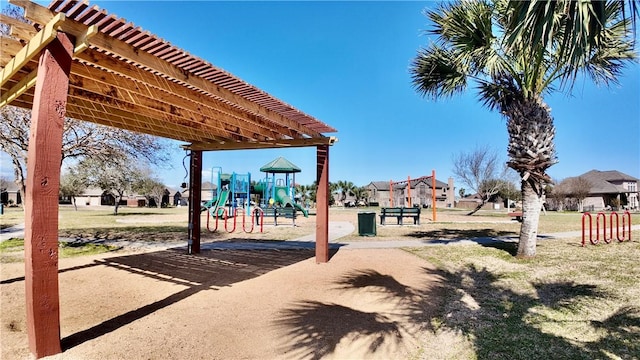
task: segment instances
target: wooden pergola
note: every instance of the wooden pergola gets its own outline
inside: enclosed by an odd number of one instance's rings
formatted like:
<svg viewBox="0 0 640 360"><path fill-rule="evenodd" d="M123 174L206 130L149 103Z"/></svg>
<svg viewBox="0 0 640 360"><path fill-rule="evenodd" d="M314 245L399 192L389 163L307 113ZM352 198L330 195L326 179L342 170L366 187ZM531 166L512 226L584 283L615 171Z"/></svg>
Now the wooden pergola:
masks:
<svg viewBox="0 0 640 360"><path fill-rule="evenodd" d="M203 151L297 147L317 147L317 182L316 259L319 263L328 261L329 147L337 140L324 134L337 132L333 128L201 59L182 50L148 32L85 1L54 1L46 8L30 1L8 0L24 9L28 24L0 14L0 22L10 27L10 36L3 36L0 55L1 77L0 107L10 104L32 110L25 204L25 269L27 324L30 350L38 358L61 352L58 277L58 200L63 120L67 117L182 141L190 152L189 248L192 253L200 252L200 191Z"/></svg>

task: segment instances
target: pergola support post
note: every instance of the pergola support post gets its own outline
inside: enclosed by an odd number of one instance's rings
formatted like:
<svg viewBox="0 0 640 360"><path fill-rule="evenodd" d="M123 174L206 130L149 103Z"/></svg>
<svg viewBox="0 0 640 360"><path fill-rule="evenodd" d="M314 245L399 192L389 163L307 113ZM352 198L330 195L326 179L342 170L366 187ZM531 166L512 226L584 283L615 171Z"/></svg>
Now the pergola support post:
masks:
<svg viewBox="0 0 640 360"><path fill-rule="evenodd" d="M201 197L202 175L202 151L192 150L190 157L190 171L189 194L189 214L188 237L188 254L195 254L200 253L201 227Z"/></svg>
<svg viewBox="0 0 640 360"><path fill-rule="evenodd" d="M58 33L55 39L44 48L40 55L33 104L28 152L25 209L25 272L27 329L30 351L38 358L61 353L58 271L58 206L63 128L74 44L66 33Z"/></svg>
<svg viewBox="0 0 640 360"><path fill-rule="evenodd" d="M329 259L329 247L328 243L329 239L328 235L329 221L328 215L330 190L329 189L329 145L321 145L317 147L317 193L316 197L317 201L316 224L316 244L315 248L316 254L316 263L326 263Z"/></svg>

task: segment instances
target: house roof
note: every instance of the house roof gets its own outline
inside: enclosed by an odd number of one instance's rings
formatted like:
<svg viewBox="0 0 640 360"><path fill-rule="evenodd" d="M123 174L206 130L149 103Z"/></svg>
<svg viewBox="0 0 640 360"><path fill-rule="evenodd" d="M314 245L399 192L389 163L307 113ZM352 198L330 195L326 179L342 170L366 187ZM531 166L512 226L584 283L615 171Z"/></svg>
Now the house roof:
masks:
<svg viewBox="0 0 640 360"><path fill-rule="evenodd" d="M411 179L411 188L413 189L420 183L424 183L431 187L431 176L427 177L423 177L415 179ZM389 190L390 181L372 181L369 185L381 190ZM407 185L407 181L402 181L400 182L395 182L393 186L395 190L396 189L404 189ZM443 182L436 179L436 188L447 188L448 184Z"/></svg>
<svg viewBox="0 0 640 360"><path fill-rule="evenodd" d="M282 157L278 157L260 168L260 172L273 173L294 173L301 172L300 168L286 159Z"/></svg>
<svg viewBox="0 0 640 360"><path fill-rule="evenodd" d="M369 185L374 187L377 189L381 189L388 190L389 186L389 181L374 181L369 184Z"/></svg>
<svg viewBox="0 0 640 360"><path fill-rule="evenodd" d="M5 183L6 189L5 187L4 191L9 192L15 192L19 191L19 189L17 185L14 181L8 181Z"/></svg>
<svg viewBox="0 0 640 360"><path fill-rule="evenodd" d="M591 193L615 193L615 194L627 192L629 191L627 189L623 188L621 184L615 184L615 182L638 182L640 180L634 177L615 170L606 171L592 170L579 176L588 180L591 184Z"/></svg>
<svg viewBox="0 0 640 360"><path fill-rule="evenodd" d="M32 108L40 52L61 32L71 34L76 40L69 78L69 89L66 107L66 116L77 119L182 141L192 150L214 150L245 149L331 145L336 139L323 134L337 132L334 128L249 84L235 76L100 8L85 1L68 0L52 1L48 8L29 1L10 0L25 10L25 16L32 24L24 23L3 15L0 20L11 28L11 37L3 37L0 59L0 82L1 88L0 107L9 104L30 109Z"/></svg>

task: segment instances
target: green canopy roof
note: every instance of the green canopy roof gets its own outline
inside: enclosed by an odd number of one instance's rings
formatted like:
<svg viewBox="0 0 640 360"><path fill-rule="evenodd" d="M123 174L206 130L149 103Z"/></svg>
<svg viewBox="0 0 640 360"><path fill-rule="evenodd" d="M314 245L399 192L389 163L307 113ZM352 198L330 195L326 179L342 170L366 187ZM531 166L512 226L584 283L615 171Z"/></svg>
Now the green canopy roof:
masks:
<svg viewBox="0 0 640 360"><path fill-rule="evenodd" d="M278 157L278 158L261 167L260 170L261 172L274 173L292 173L301 172L301 169L286 159L282 157Z"/></svg>

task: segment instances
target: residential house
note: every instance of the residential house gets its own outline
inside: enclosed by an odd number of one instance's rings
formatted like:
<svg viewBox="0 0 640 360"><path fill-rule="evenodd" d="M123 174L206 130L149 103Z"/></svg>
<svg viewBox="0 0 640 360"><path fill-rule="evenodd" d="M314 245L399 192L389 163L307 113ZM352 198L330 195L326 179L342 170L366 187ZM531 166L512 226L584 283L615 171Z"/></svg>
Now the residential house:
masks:
<svg viewBox="0 0 640 360"><path fill-rule="evenodd" d="M579 176L586 179L591 183L590 195L584 200L583 205L585 210L596 211L611 208L621 207L627 209L637 210L640 208L638 186L639 179L615 170L606 171L592 170Z"/></svg>
<svg viewBox="0 0 640 360"><path fill-rule="evenodd" d="M470 209L474 209L478 207L482 202L482 197L478 194L472 194L459 199L456 205L457 208ZM494 210L503 209L505 201L501 197L497 197L491 201L487 201L481 208L483 210ZM510 203L513 204L513 201Z"/></svg>
<svg viewBox="0 0 640 360"><path fill-rule="evenodd" d="M0 202L5 205L18 205L22 204L22 200L18 186L12 181L8 181L6 184L6 188L0 194Z"/></svg>
<svg viewBox="0 0 640 360"><path fill-rule="evenodd" d="M432 206L432 180L431 176L425 176L420 178L397 182L385 181L374 181L366 186L369 191L369 203L378 205L384 207L404 207L413 206L428 207ZM437 180L435 186L436 207L455 207L454 182L452 178L449 178L447 183Z"/></svg>

